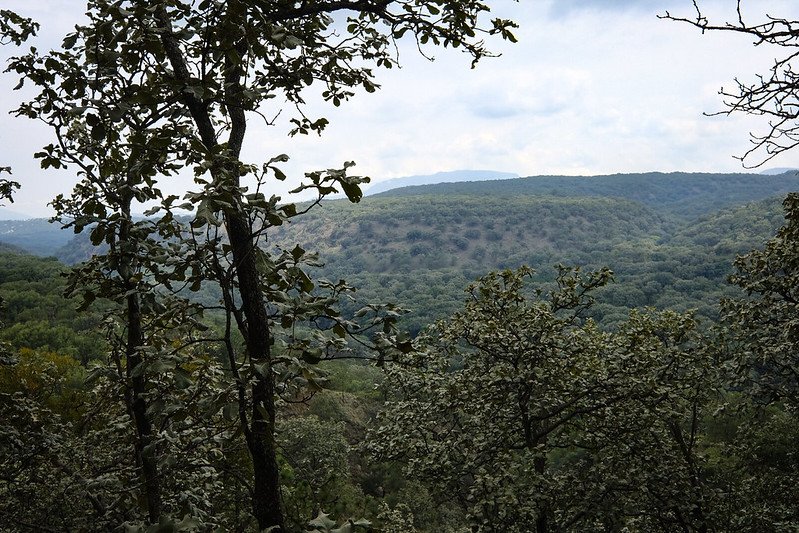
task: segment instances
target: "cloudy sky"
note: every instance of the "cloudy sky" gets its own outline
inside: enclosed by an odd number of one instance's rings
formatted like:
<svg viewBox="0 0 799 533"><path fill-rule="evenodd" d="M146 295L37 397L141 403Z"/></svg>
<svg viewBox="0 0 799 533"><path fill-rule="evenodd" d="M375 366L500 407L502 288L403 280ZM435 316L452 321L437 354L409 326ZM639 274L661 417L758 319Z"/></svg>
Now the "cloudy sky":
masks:
<svg viewBox="0 0 799 533"><path fill-rule="evenodd" d="M743 170L734 156L746 151L749 131L763 131L764 121L750 116L708 117L702 113L722 110L718 89L733 86L733 79L752 80L757 72L765 73L779 50L752 46L751 38L730 34L702 34L694 28L655 17L663 12L692 16L691 0L497 0L490 3L498 14L519 21L518 44L495 43L501 57L485 60L472 71L467 57L453 50L436 50L434 62L420 57L411 45L400 48L402 69L378 73L382 89L374 94L363 93L337 109L319 109L332 122L323 137L287 138L286 129L252 124L245 155L256 162L284 152L293 158L286 170L295 177L305 171L340 166L345 160L357 161L356 172L376 180L459 169L488 169L528 175L548 174L587 175L623 172L672 171L722 172ZM7 74L0 78L0 164L13 166L15 178L24 185L12 210L36 216L48 216L47 202L58 193L68 191L73 179L68 172L41 171L30 155L49 140L49 132L38 124L6 114L25 95L11 91L17 80ZM3 0L3 5L41 21L40 48L54 46L80 17L80 0ZM799 17L799 4L793 0L744 0L744 14L758 21L767 13L790 17ZM732 20L733 0L703 0L703 7L718 20ZM798 150L770 162L768 166L799 167ZM174 193L191 186L188 180L172 185Z"/></svg>

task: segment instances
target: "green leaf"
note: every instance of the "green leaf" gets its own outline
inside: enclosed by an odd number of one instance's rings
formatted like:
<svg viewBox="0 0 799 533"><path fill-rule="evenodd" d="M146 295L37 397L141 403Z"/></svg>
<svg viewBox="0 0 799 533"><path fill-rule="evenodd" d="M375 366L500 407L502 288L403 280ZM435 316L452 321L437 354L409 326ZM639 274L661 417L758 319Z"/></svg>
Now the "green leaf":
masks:
<svg viewBox="0 0 799 533"><path fill-rule="evenodd" d="M293 217L297 215L296 205L292 203L291 204L287 204L281 207L281 211L282 209L287 218L289 218Z"/></svg>
<svg viewBox="0 0 799 533"><path fill-rule="evenodd" d="M313 364L318 364L321 360L321 353L317 350L304 350L302 353L302 360L308 363Z"/></svg>
<svg viewBox="0 0 799 533"><path fill-rule="evenodd" d="M363 194L359 185L342 180L340 183L345 194L350 201L354 203L358 203L363 198Z"/></svg>
<svg viewBox="0 0 799 533"><path fill-rule="evenodd" d="M194 220L192 222L192 227L202 227L203 225L214 226L220 226L222 223L218 220L210 206L208 199L203 199L197 208Z"/></svg>
<svg viewBox="0 0 799 533"><path fill-rule="evenodd" d="M78 36L77 32L69 34L63 39L62 44L63 48L68 50L73 48L76 43Z"/></svg>
<svg viewBox="0 0 799 533"><path fill-rule="evenodd" d="M338 337L342 338L346 337L347 331L346 333L346 329L339 323L336 323L333 328L333 331Z"/></svg>
<svg viewBox="0 0 799 533"><path fill-rule="evenodd" d="M179 367L174 371L174 379L176 388L181 389L185 389L189 387L193 384L190 373Z"/></svg>
<svg viewBox="0 0 799 533"><path fill-rule="evenodd" d="M239 404L236 402L232 402L224 405L222 412L223 418L227 420L232 421L236 420L238 416Z"/></svg>
<svg viewBox="0 0 799 533"><path fill-rule="evenodd" d="M94 246L98 246L102 242L105 237L105 227L102 225L98 225L93 228L90 234L90 241Z"/></svg>
<svg viewBox="0 0 799 533"><path fill-rule="evenodd" d="M91 130L91 137L96 141L102 141L106 136L106 129L103 123L99 122L98 124L94 126Z"/></svg>
<svg viewBox="0 0 799 533"><path fill-rule="evenodd" d="M321 528L325 530L329 530L336 525L336 522L331 519L329 515L321 511L320 510L317 516L307 524L312 527Z"/></svg>
<svg viewBox="0 0 799 533"><path fill-rule="evenodd" d="M305 253L305 250L300 246L298 245L297 244L291 252L291 254L295 262L299 261Z"/></svg>
<svg viewBox="0 0 799 533"><path fill-rule="evenodd" d="M175 368L175 362L159 358L151 362L148 366L148 370L154 374L161 374L171 370Z"/></svg>

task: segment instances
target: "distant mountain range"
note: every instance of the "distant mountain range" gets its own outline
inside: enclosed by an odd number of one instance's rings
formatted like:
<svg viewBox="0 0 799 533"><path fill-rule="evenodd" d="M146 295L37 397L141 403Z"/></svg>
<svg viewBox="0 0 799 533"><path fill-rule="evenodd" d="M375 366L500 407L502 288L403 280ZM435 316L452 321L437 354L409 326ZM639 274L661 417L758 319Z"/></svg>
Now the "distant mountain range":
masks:
<svg viewBox="0 0 799 533"><path fill-rule="evenodd" d="M23 220L0 220L0 243L8 244L31 253L42 256L56 255L56 251L67 244L75 236L72 231L61 230L59 225L51 223L45 218Z"/></svg>
<svg viewBox="0 0 799 533"><path fill-rule="evenodd" d="M682 172L662 173L658 172L591 176L536 176L488 182L483 181L475 182L443 183L432 185L404 187L383 192L379 196L403 197L423 194L444 196L467 195L517 196L522 195L546 195L566 197L601 197L620 198L634 201L660 212L686 219L697 217L723 208L776 196L782 196L792 191L799 191L799 174L795 170L780 174L771 175L740 173L688 173Z"/></svg>
<svg viewBox="0 0 799 533"><path fill-rule="evenodd" d="M790 172L799 172L799 169L795 168L783 167L779 167L777 168L765 169L760 172L761 175L773 175L782 174Z"/></svg>
<svg viewBox="0 0 799 533"><path fill-rule="evenodd" d="M375 184L366 191L370 198L396 198L422 195L430 197L453 198L466 196L477 199L490 197L501 198L525 196L546 196L567 198L582 197L600 197L624 199L643 205L661 215L686 221L706 215L717 210L767 198L783 196L789 191L799 191L799 172L790 169L782 174L751 174L665 173L619 174L600 176L535 176L520 178L511 173L466 170L394 179ZM70 231L63 231L45 219L22 220L0 220L0 243L7 243L38 255L54 255L69 263L83 260L90 255L92 248L85 235L75 235ZM333 200L327 203L331 208L342 201ZM352 206L356 211L366 209L362 206Z"/></svg>
<svg viewBox="0 0 799 533"><path fill-rule="evenodd" d="M434 184L498 180L517 178L519 175L515 173L502 172L486 170L457 170L455 171L443 172L427 175L419 175L396 178L378 182L365 189L365 196L372 195L398 188L410 186L417 186Z"/></svg>
<svg viewBox="0 0 799 533"><path fill-rule="evenodd" d="M14 211L4 207L0 207L0 220L26 220L34 217L32 217L22 213Z"/></svg>

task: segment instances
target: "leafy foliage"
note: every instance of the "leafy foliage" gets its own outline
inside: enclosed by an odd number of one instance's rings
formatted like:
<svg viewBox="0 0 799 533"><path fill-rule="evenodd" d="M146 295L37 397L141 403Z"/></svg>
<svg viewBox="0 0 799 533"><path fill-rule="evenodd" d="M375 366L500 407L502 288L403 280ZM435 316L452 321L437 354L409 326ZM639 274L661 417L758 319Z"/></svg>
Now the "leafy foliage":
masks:
<svg viewBox="0 0 799 533"><path fill-rule="evenodd" d="M83 346L74 353L53 296L58 264L9 254L2 296L14 316L0 348L0 523L3 529L151 531L303 529L344 533L373 526L387 531L610 531L796 530L796 196L787 199L788 222L765 249L740 258L733 281L750 293L723 308L728 329L709 339L702 334L694 314L652 310L634 311L598 327L594 297L609 296L616 304L662 303L657 295L674 280L659 271L626 295L606 287L612 275L606 268L584 274L579 268L559 267L556 275L534 290L529 281L542 281L528 266L484 275L471 289L462 309L411 340L394 334L402 311L396 306L354 303L344 312L338 304L352 298L352 286L313 278L318 256L279 230L341 189L351 203L360 201L366 179L343 167L308 172L300 189L317 193L310 205L283 204L267 193L270 179L283 179L284 153L255 164L240 160L249 115L276 116L287 102L293 135L323 131L324 117L306 117L304 94L319 87L322 97L338 107L361 89L377 88L373 69L396 66L395 41L407 35L426 53L429 44L463 49L475 62L490 54L481 37L493 34L514 42L511 21L485 18L489 6L477 0L281 3L90 0L85 23L65 38L61 49L42 54L35 50L11 61L11 68L39 92L16 111L51 125L56 139L37 154L44 168L74 167L81 179L71 194L53 202L63 225L88 236L95 256L70 270L65 287L83 308L105 312L85 325L104 334L95 352ZM590 268L610 250L628 245L632 263L668 263L675 279L672 249L689 258L693 244L703 243L723 257L769 228L738 227L729 240L709 238L705 228L731 223L729 215L710 217L669 241L666 233L722 197L685 203L707 176L676 176L685 186L669 195L661 176L640 176L647 185L636 192L617 176L607 180L624 199L529 197L480 201L494 211L466 219L462 208L479 205L457 197L458 210L437 198L412 197L430 214L426 224L379 220L367 209L332 230L311 217L304 239L334 244L343 258L361 234L380 237L393 251L382 270L472 264L482 273L486 257L506 264L543 261L580 242ZM391 463L369 466L351 447L362 436L377 402L387 400L365 449L403 465L407 479ZM0 10L0 41L18 44L37 29L34 22ZM372 371L342 377L340 361L368 351L387 372L379 390ZM197 190L165 197L160 184L191 167ZM701 258L686 266L690 279L722 275L723 260L707 264ZM731 179L736 199L760 195L764 181L747 187L748 176ZM559 222L520 231L533 212ZM664 210L646 209L652 190L669 196ZM186 298L209 287L220 301ZM580 182L580 195L596 196L596 183ZM22 323L50 305L46 321ZM0 180L0 195L9 196L15 183ZM135 206L153 206L141 220L132 215ZM792 187L791 175L768 183ZM548 249L536 256L527 250L535 243ZM407 208L409 200L376 200ZM551 186L558 178L537 180L534 186ZM179 207L193 215L184 220L175 215Z"/></svg>
<svg viewBox="0 0 799 533"><path fill-rule="evenodd" d="M265 252L257 244L274 228L303 213L292 204L278 205L279 197L267 197L268 179L286 179L279 166L289 158L282 153L256 165L240 160L249 115L280 114L285 103L297 109L290 121L292 135L323 131L328 120L304 115L304 91L322 85L321 96L337 107L361 88L370 93L377 89L373 69L397 65L395 42L406 34L422 49L428 45L461 48L476 62L489 54L481 34L514 41L512 21L485 17L490 8L478 0L422 3L402 0L377 3L264 4L235 0L195 3L91 0L88 4L85 22L64 38L61 48L41 55L36 49L11 61L9 69L37 87L39 93L16 110L17 114L49 124L56 139L36 154L43 168L75 168L80 178L71 195L54 200L58 221L107 249L72 270L67 290L82 297L85 308L97 300L108 300L117 309L106 317L110 355L104 371L117 380L116 399L125 406L134 436L132 452L147 512L145 525L169 527L170 501L192 498L190 488L168 493L164 462L174 460L161 425L183 381L202 382L182 371L182 380L164 383L162 374L179 368L198 342L215 342L221 345L237 404L225 410L237 422L250 459L252 514L260 529L284 529L276 445L277 399L302 397L304 387L318 387L313 366L328 353L344 351L348 335L383 354L393 346L392 326L400 313L391 306L369 306L359 316L365 324L343 319L333 304L351 289L344 283L318 283L328 294L319 294L304 265L315 262L300 246ZM297 191L312 190L321 198L341 190L354 203L363 197L359 185L369 179L349 175L350 161L341 168L307 172ZM221 337L202 337L202 307L185 299L182 288L196 291L210 283L218 286L225 323ZM183 199L161 194L160 182L191 167L199 190L186 193ZM137 205L155 205L146 213L159 218L137 221L131 214ZM194 212L189 226L183 225L173 216L176 206Z"/></svg>
<svg viewBox="0 0 799 533"><path fill-rule="evenodd" d="M418 339L417 350L387 372L392 394L368 447L375 456L403 461L408 476L419 478L434 486L439 501L454 501L463 507L465 521L473 531L535 531L633 528L648 531L684 526L697 531L709 526L704 505L711 492L704 488L698 440L702 410L714 393L714 363L701 348L694 318L673 313L635 313L614 333L602 333L593 322L580 319L592 302L591 292L609 281L610 273L603 270L586 275L561 267L557 279L558 289L548 292L525 289L523 282L532 275L529 269L490 274L471 287L465 308Z"/></svg>
<svg viewBox="0 0 799 533"><path fill-rule="evenodd" d="M724 317L731 330L739 384L751 388L753 395L767 402L782 402L793 411L799 409L799 309L799 194L793 193L784 200L785 223L774 238L767 242L763 250L755 250L735 260L736 273L729 280L744 291L749 297L725 300L723 307Z"/></svg>

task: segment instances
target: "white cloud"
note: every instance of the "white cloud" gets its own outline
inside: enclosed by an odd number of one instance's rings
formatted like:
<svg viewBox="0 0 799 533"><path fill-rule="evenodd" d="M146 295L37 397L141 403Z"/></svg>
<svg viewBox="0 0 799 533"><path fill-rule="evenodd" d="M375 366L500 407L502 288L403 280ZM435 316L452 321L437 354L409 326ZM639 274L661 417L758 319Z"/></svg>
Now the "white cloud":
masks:
<svg viewBox="0 0 799 533"><path fill-rule="evenodd" d="M673 5L680 2L680 0L566 0L556 0L551 3L550 10L551 17L560 18L566 17L581 12L589 11L593 12L608 11L614 12L625 11L636 11L648 13L661 13L665 6Z"/></svg>
<svg viewBox="0 0 799 533"><path fill-rule="evenodd" d="M503 0L495 3L501 14L519 20L518 44L497 43L501 58L486 59L473 71L466 56L451 50L437 50L435 62L423 60L407 42L400 50L404 68L377 73L382 89L374 94L362 93L339 108L314 103L312 112L326 116L332 122L323 137L287 138L285 126L268 128L255 121L250 126L245 156L256 162L284 152L293 157L286 169L295 177L308 170L339 166L348 159L358 162L355 172L381 179L461 168L482 168L516 172L523 175L552 173L589 174L641 171L734 171L742 169L732 156L747 150L748 130L762 130L764 122L752 117L704 117L702 112L721 110L718 88L731 85L735 76L747 79L769 67L776 51L754 46L744 35L702 34L688 25L659 20L654 15L668 9L691 17L693 10L690 0L586 1L514 2ZM45 201L69 188L70 175L40 171L30 157L49 135L35 124L0 115L0 163L13 166L24 187L15 208L43 214ZM64 33L80 14L72 1L28 3L12 0L12 7L41 18L46 32ZM796 14L797 3L785 0L750 0L744 4L754 17L768 9L777 14ZM0 76L0 108L10 110L17 98L9 93L16 80ZM729 16L732 3L726 0L702 1L712 16ZM191 186L188 178L167 183L165 189L176 194ZM777 166L799 166L798 151L773 162ZM275 184L273 191L281 194L297 183Z"/></svg>

